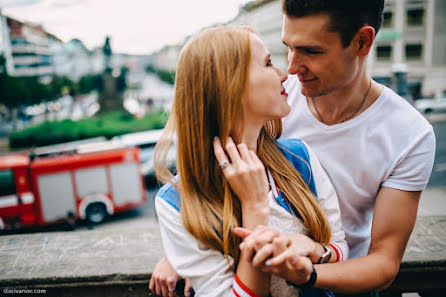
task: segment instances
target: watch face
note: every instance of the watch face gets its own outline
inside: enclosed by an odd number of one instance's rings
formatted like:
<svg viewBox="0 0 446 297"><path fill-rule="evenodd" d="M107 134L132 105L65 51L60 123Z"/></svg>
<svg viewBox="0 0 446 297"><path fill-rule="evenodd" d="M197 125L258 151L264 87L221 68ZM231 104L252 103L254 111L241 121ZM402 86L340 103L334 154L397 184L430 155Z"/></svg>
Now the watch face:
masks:
<svg viewBox="0 0 446 297"><path fill-rule="evenodd" d="M325 251L324 253L319 260L319 264L326 263L328 263L332 255L332 251L328 247L323 244L321 244L323 247Z"/></svg>

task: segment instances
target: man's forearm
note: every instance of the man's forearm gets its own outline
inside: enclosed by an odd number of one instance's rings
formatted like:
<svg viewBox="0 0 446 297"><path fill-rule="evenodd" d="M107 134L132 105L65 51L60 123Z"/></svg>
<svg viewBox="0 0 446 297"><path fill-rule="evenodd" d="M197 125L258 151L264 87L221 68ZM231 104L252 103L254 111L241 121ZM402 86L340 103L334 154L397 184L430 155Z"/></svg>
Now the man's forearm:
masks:
<svg viewBox="0 0 446 297"><path fill-rule="evenodd" d="M315 287L342 293L356 293L381 290L389 286L393 281L399 269L400 262L387 256L378 254L370 254L365 257L334 263L316 265L317 279Z"/></svg>

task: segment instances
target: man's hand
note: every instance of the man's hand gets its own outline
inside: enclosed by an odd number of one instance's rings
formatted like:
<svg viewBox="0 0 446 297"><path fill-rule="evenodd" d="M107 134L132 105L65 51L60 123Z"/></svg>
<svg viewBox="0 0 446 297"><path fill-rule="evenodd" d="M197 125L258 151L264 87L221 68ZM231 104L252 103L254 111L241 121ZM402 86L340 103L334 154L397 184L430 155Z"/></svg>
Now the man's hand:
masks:
<svg viewBox="0 0 446 297"><path fill-rule="evenodd" d="M175 290L178 281L182 279L173 269L165 256L157 264L150 280L149 287L150 290L158 295L165 297L175 297L179 296ZM190 296L190 292L192 288L190 281L187 279L185 280L184 295L186 297Z"/></svg>

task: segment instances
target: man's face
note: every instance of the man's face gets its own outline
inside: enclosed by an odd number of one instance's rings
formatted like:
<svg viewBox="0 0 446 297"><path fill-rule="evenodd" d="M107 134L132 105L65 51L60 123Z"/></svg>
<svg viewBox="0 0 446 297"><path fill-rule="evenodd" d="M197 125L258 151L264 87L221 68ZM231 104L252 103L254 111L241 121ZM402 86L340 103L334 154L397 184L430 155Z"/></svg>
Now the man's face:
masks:
<svg viewBox="0 0 446 297"><path fill-rule="evenodd" d="M305 96L314 97L325 95L331 92L348 86L353 80L358 73L358 58L356 54L357 48L353 40L348 47L344 48L341 41L339 33L335 32L329 32L328 28L330 16L323 14L295 18L284 15L283 23L282 40L289 50L288 57L289 63L288 72L291 74L296 74L301 82L302 92Z"/></svg>

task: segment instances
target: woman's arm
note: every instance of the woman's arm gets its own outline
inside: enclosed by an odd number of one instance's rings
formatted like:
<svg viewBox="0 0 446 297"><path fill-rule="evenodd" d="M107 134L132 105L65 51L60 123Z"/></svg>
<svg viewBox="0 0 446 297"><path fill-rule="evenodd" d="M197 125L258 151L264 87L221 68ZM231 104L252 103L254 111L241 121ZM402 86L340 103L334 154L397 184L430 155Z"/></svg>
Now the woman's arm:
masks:
<svg viewBox="0 0 446 297"><path fill-rule="evenodd" d="M269 201L268 196L269 188L265 168L254 152L249 150L245 144L240 144L236 146L232 139L229 137L224 151L219 138L214 139L214 152L217 159L220 164L229 164L222 168L225 177L229 183L233 192L237 195L241 203L242 215L242 226L248 230L252 230L258 226L264 225L268 225L269 219ZM236 273L238 278L245 286L253 291L260 296L269 296L270 286L271 275L255 268L250 261L255 251L255 250L247 248L242 250Z"/></svg>

